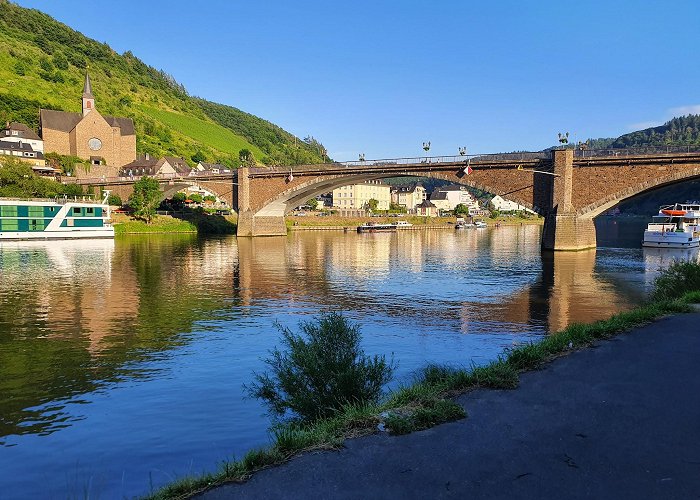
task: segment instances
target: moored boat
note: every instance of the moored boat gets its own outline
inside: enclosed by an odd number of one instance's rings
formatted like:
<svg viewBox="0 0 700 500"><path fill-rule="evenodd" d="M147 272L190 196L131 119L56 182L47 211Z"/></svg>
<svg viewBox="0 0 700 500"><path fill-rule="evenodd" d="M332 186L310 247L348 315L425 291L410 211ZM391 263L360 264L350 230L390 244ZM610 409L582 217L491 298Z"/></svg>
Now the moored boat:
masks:
<svg viewBox="0 0 700 500"><path fill-rule="evenodd" d="M475 223L474 223L476 228L487 228L487 223L479 220L480 221L475 221Z"/></svg>
<svg viewBox="0 0 700 500"><path fill-rule="evenodd" d="M365 223L357 227L357 233L374 232L392 232L397 230L397 226L394 224Z"/></svg>
<svg viewBox="0 0 700 500"><path fill-rule="evenodd" d="M53 200L36 200L0 199L0 241L13 240L40 240L63 239L92 238L114 238L114 229L110 223L110 209L106 202L108 192L100 203L85 199L58 198Z"/></svg>
<svg viewBox="0 0 700 500"><path fill-rule="evenodd" d="M652 221L644 232L642 246L662 248L691 248L700 246L700 202L687 202L661 207L658 214L654 216Z"/></svg>

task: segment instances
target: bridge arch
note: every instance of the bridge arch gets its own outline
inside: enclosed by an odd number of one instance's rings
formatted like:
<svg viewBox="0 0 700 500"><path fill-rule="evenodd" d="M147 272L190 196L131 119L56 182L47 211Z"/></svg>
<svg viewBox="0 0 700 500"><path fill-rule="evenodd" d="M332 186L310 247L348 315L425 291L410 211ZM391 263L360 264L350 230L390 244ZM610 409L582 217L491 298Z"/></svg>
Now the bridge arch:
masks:
<svg viewBox="0 0 700 500"><path fill-rule="evenodd" d="M308 200L322 194L327 193L344 186L369 181L397 177L397 174L381 173L367 173L357 175L335 176L326 178L322 177L312 178L290 187L284 191L261 202L261 208L255 213L259 216L283 217ZM472 177L466 175L460 176L454 174L442 172L407 172L400 177L428 178L439 179L477 189L494 195L499 194L505 198L516 202L538 213L539 207L534 206L529 200L523 200L513 199L513 195L517 190L510 191L501 187L488 186Z"/></svg>

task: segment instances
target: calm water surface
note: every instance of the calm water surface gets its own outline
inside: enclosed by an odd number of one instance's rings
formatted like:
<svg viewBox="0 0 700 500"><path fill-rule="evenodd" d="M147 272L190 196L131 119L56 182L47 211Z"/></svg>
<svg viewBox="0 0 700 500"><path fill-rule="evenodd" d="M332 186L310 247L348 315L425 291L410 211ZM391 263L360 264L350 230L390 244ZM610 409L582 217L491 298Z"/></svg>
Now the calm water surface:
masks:
<svg viewBox="0 0 700 500"><path fill-rule="evenodd" d="M539 249L540 227L531 226L462 231L408 231L392 234L296 233L288 237L256 239L200 239L191 235L131 237L109 241L0 244L0 489L3 498L120 498L140 495L185 474L214 469L223 458L239 457L252 447L266 445L268 421L259 402L244 397L242 384L250 381L252 371L264 369L261 360L279 341L274 321L291 327L323 310L342 310L361 325L366 352L393 356L399 365L395 384L410 380L415 371L429 362L463 365L487 363L512 345L539 338L572 322L589 322L628 308L642 300L659 266L674 257L697 258L697 254L645 251L620 239L607 221L602 228L614 245L637 248L602 248L589 252L542 256Z"/></svg>

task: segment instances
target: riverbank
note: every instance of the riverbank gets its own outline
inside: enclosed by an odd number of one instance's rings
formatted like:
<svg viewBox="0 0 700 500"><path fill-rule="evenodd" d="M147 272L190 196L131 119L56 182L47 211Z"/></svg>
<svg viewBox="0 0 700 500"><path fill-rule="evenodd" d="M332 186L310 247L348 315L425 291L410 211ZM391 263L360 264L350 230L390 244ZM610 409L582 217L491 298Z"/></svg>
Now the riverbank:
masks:
<svg viewBox="0 0 700 500"><path fill-rule="evenodd" d="M477 390L456 399L470 417L422 432L399 437L378 434L348 441L339 452L308 453L279 467L260 472L243 484L228 484L197 497L212 500L235 498L301 498L311 495L321 498L427 498L444 497L467 498L692 498L700 491L700 434L696 424L700 420L699 379L696 360L700 357L699 313L663 317L656 322L610 340L594 342L593 349L578 350L549 364L546 369L522 374L517 391Z"/></svg>
<svg viewBox="0 0 700 500"><path fill-rule="evenodd" d="M344 442L347 438L375 434L379 425L394 434L402 434L431 427L437 424L462 418L465 414L464 406L454 402L453 396L480 389L515 389L520 383L519 373L537 369L551 360L578 350L663 317L670 313L687 312L691 310L690 303L700 301L700 294L694 292L681 300L654 303L629 312L618 314L607 320L585 325L576 324L535 344L527 344L508 351L506 355L488 365L467 370L454 370L433 366L426 369L413 385L402 388L389 395L383 403L376 406L352 407L331 420L317 422L307 427L290 426L276 430L274 443L270 448L250 451L240 461L224 464L220 472L197 478L186 478L155 493L152 498L184 498L215 485L229 481L242 481L248 479L252 473L273 465L284 463L299 452L317 449L338 449L344 445L353 450L354 441ZM246 495L231 484L220 491L235 489L237 495ZM353 498L368 493L351 489ZM259 494L263 496L275 495L274 484L271 490ZM309 491L299 490L294 496L305 494ZM467 418L465 426L474 427ZM388 449L383 452L391 455L394 450ZM280 469L287 471L289 464ZM256 474L255 485L260 482ZM369 496L382 496L370 492Z"/></svg>
<svg viewBox="0 0 700 500"><path fill-rule="evenodd" d="M231 216L221 216L201 214L192 214L186 218L178 218L167 215L157 215L149 224L125 214L112 213L112 221L115 231L115 235L161 233L192 233L215 234L235 234L236 226L236 218Z"/></svg>
<svg viewBox="0 0 700 500"><path fill-rule="evenodd" d="M290 215L285 218L288 229L293 231L316 230L355 230L357 226L367 223L388 224L404 221L413 225L401 229L454 229L456 217L431 217L415 216L393 217L342 217L335 215L319 216L311 212L304 216L298 216ZM543 225L544 218L532 218L526 219L502 216L494 219L487 218L483 220L490 226L524 225L526 224Z"/></svg>

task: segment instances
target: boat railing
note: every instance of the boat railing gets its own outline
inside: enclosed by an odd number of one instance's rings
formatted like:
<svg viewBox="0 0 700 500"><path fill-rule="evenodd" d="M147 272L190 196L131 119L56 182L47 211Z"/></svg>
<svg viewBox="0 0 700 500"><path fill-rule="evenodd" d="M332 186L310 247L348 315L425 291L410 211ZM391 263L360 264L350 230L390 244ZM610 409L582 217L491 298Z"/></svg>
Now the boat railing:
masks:
<svg viewBox="0 0 700 500"><path fill-rule="evenodd" d="M82 203L101 204L101 200L96 200L89 195L85 195L83 196L65 196L50 198L30 198L8 197L4 197L0 198L0 201L27 202L38 202L62 204L71 203Z"/></svg>
<svg viewBox="0 0 700 500"><path fill-rule="evenodd" d="M677 227L676 224L653 223L649 223L647 229L648 231L659 232L671 232L676 231Z"/></svg>

